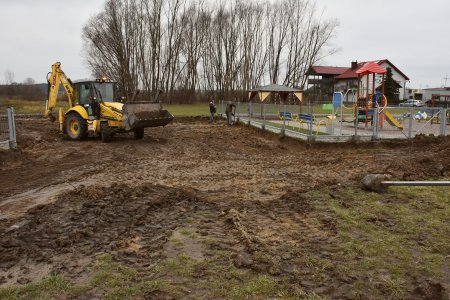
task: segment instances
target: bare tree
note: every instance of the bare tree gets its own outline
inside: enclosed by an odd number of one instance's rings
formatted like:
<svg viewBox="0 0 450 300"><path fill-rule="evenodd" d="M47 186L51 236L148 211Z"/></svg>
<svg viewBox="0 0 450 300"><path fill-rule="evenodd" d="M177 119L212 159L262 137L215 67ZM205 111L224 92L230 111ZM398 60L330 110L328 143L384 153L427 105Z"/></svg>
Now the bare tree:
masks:
<svg viewBox="0 0 450 300"><path fill-rule="evenodd" d="M136 0L108 0L105 5L105 11L96 16L92 17L88 23L83 29L83 37L87 45L87 60L92 70L95 75L101 75L106 74L121 83L123 89L126 94L131 95L138 86L138 57L135 49L137 49L139 44L137 39L139 30L138 24L135 22L138 17L139 12Z"/></svg>
<svg viewBox="0 0 450 300"><path fill-rule="evenodd" d="M139 51L141 73L140 74L144 89L155 91L160 87L161 63L162 32L161 21L163 5L163 0L142 0L143 16L142 15L141 25L144 29L142 33L145 35L140 40L138 51Z"/></svg>
<svg viewBox="0 0 450 300"><path fill-rule="evenodd" d="M296 85L303 89L307 79L305 75L310 66L316 63L325 57L336 52L334 48L325 47L334 33L338 23L333 20L322 21L315 16L317 10L315 4L308 1L303 1L289 0L288 5L289 9L292 13L292 17L289 27L289 33L290 41L288 57L285 66L286 72L283 84L288 85Z"/></svg>
<svg viewBox="0 0 450 300"><path fill-rule="evenodd" d="M27 77L23 82L24 85L33 85L35 84L35 80L33 78L29 77Z"/></svg>
<svg viewBox="0 0 450 300"><path fill-rule="evenodd" d="M163 67L162 80L164 84L163 87L168 97L168 93L174 90L175 80L178 76L180 70L179 65L180 61L178 60L180 55L182 43L182 29L180 25L180 20L179 15L182 11L185 4L185 0L170 0L167 4L165 13L166 17L165 23L166 27L165 46L163 50L162 57L164 65ZM169 97L166 98L170 101Z"/></svg>
<svg viewBox="0 0 450 300"><path fill-rule="evenodd" d="M205 8L202 3L192 3L185 12L182 18L183 38L182 57L186 62L184 78L180 87L188 92L188 102L192 102L193 98L195 98L195 94L196 90L202 87L198 85L199 77L198 75L199 71L199 63L201 58L202 48L207 35L207 30L209 30L211 20L210 13Z"/></svg>
<svg viewBox="0 0 450 300"><path fill-rule="evenodd" d="M289 24L288 20L290 15L289 8L286 1L281 1L283 2L276 3L272 6L268 6L266 10L266 17L269 21L268 32L268 56L269 70L270 82L274 84L278 83L280 70L282 52L287 44L288 36L287 36Z"/></svg>
<svg viewBox="0 0 450 300"><path fill-rule="evenodd" d="M14 83L15 73L8 69L4 72L5 83L6 85L10 85Z"/></svg>
<svg viewBox="0 0 450 300"><path fill-rule="evenodd" d="M317 17L315 4L308 0L282 0L278 2L249 0L234 0L215 4L207 5L201 0L108 0L102 12L92 17L83 29L86 59L94 74L106 74L122 84L124 90L128 93L140 88L148 92L160 89L165 90L168 102L175 93L184 93L185 101L191 102L196 100L198 92L215 92L221 97L230 98L239 91L245 91L266 81L303 87L305 80L304 74L311 64L334 52L328 44L336 29L337 23Z"/></svg>
<svg viewBox="0 0 450 300"><path fill-rule="evenodd" d="M260 5L250 2L240 2L238 6L237 6L239 17L242 21L241 32L242 46L240 47L242 60L239 77L240 77L240 82L239 89L244 92L249 89L252 88L261 83L267 61L267 56L268 52L265 50L264 43L265 32L261 23L263 19L265 7L266 4ZM243 98L247 93L243 93Z"/></svg>

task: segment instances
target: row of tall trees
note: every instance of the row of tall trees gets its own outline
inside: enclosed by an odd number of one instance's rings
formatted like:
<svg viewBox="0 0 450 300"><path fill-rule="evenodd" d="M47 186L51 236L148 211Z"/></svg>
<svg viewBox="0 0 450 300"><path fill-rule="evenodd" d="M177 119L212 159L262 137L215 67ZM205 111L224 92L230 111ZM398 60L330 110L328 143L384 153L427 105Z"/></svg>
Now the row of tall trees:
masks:
<svg viewBox="0 0 450 300"><path fill-rule="evenodd" d="M221 98L228 98L258 85L276 83L303 88L306 80L304 74L309 66L335 51L328 44L338 24L334 21L322 19L313 1L307 0L283 0L274 2L233 0L213 5L194 0L108 0L105 4L103 11L93 16L83 28L83 37L86 60L95 75L107 75L121 83L124 91L129 94L138 89L149 92L161 90L173 100L177 94L183 96L182 101L192 102L198 99L200 95L213 92Z"/></svg>
<svg viewBox="0 0 450 300"><path fill-rule="evenodd" d="M41 100L45 98L45 90L40 87L36 84L35 80L29 77L22 82L15 82L15 75L13 71L7 69L4 73L4 82L0 82L0 98L7 97L15 97L23 99L32 100Z"/></svg>

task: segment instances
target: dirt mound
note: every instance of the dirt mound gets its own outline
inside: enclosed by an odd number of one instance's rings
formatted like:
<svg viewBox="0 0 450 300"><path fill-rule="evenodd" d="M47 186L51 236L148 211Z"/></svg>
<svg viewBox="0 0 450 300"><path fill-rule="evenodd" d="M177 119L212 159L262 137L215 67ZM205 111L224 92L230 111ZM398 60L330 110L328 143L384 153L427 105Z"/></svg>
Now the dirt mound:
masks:
<svg viewBox="0 0 450 300"><path fill-rule="evenodd" d="M53 271L64 269L69 257L89 257L97 253L114 253L118 259L131 260L138 260L159 255L162 246L171 232L183 219L186 213L198 209L198 205L206 205L196 195L195 190L184 190L149 184L132 187L122 184L114 184L109 187L83 187L59 196L58 200L54 203L35 207L14 224L4 224L0 229L0 269L5 271L23 261L50 264ZM64 260L59 263L57 257L64 256ZM65 270L70 274L72 270Z"/></svg>

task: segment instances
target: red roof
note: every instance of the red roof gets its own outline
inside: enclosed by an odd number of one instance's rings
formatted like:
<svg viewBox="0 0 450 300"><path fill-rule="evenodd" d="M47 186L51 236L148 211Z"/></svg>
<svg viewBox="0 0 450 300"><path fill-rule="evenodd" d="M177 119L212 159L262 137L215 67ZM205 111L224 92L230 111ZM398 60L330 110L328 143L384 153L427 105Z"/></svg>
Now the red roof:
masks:
<svg viewBox="0 0 450 300"><path fill-rule="evenodd" d="M354 79L358 78L358 76L357 71L363 67L368 62L360 62L355 69L348 68L345 72L338 76L336 76L336 79ZM386 59L373 62L380 67L383 63L387 63L407 80L409 80L409 78L395 66L389 61L389 60Z"/></svg>
<svg viewBox="0 0 450 300"><path fill-rule="evenodd" d="M386 69L379 65L374 62L369 62L355 72L361 76L363 76L369 74L384 74L388 71Z"/></svg>
<svg viewBox="0 0 450 300"><path fill-rule="evenodd" d="M348 67L340 67L322 66L311 66L309 70L307 71L306 75L339 75L343 73L347 70L348 70Z"/></svg>
<svg viewBox="0 0 450 300"><path fill-rule="evenodd" d="M357 78L358 76L356 72L359 69L366 63L362 62L358 63L356 68L355 69L349 68L342 74L336 77L336 79L348 79Z"/></svg>

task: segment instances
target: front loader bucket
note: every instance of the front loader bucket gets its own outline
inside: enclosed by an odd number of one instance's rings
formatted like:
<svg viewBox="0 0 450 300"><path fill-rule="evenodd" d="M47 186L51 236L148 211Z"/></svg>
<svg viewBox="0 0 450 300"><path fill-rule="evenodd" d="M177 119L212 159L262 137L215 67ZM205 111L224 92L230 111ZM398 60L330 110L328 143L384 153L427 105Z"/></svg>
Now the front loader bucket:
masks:
<svg viewBox="0 0 450 300"><path fill-rule="evenodd" d="M123 114L123 125L125 130L129 131L134 130L139 128L164 126L168 124L173 120L173 116L167 110L163 110L159 102L135 102L133 103L128 103L124 104L122 112Z"/></svg>

